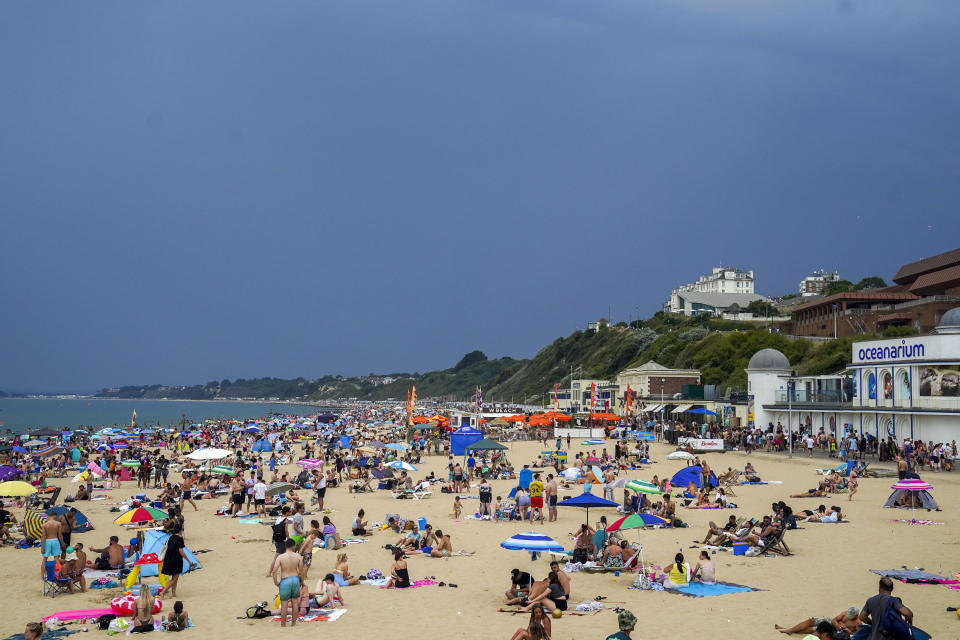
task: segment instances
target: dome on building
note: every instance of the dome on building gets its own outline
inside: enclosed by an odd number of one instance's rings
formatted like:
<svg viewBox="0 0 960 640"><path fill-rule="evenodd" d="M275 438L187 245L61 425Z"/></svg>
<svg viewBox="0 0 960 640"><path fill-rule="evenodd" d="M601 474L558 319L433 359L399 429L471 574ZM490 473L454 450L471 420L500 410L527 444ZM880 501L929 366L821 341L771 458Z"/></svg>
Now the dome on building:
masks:
<svg viewBox="0 0 960 640"><path fill-rule="evenodd" d="M748 365L747 370L789 370L791 366L787 357L781 352L772 348L766 348L759 351L752 356Z"/></svg>
<svg viewBox="0 0 960 640"><path fill-rule="evenodd" d="M936 329L937 333L960 333L960 307L956 307L946 312L942 317L939 324Z"/></svg>

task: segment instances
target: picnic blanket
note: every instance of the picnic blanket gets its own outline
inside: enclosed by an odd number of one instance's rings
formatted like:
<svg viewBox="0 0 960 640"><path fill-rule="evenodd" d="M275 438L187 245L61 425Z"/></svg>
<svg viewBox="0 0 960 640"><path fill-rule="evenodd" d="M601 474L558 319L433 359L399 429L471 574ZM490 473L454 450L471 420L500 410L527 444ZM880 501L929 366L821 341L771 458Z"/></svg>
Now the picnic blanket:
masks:
<svg viewBox="0 0 960 640"><path fill-rule="evenodd" d="M341 608L335 609L312 609L304 616L298 616L297 622L322 622L335 621L347 612L347 609ZM271 619L277 623L281 620L281 616L275 616Z"/></svg>
<svg viewBox="0 0 960 640"><path fill-rule="evenodd" d="M730 583L718 582L712 585L705 584L698 582L691 582L684 586L678 587L675 589L665 589L664 592L675 592L681 595L692 597L705 597L716 596L734 593L755 591L752 587Z"/></svg>
<svg viewBox="0 0 960 640"><path fill-rule="evenodd" d="M912 570L877 570L871 569L870 572L883 576L892 578L907 583L930 584L940 584L944 583L951 584L952 582L951 578L945 577L918 569Z"/></svg>

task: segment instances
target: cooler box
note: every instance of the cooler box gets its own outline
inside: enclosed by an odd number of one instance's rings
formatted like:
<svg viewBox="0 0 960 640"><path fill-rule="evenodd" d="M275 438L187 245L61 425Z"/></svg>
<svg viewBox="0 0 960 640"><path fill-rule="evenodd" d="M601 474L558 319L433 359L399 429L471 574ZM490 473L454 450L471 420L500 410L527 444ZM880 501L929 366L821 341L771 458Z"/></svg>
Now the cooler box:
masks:
<svg viewBox="0 0 960 640"><path fill-rule="evenodd" d="M427 525L427 521L425 517L419 517L418 520L418 525L420 532L425 531Z"/></svg>
<svg viewBox="0 0 960 640"><path fill-rule="evenodd" d="M749 548L749 543L745 542L732 542L733 554L736 556L743 556Z"/></svg>
<svg viewBox="0 0 960 640"><path fill-rule="evenodd" d="M146 501L146 494L141 493L135 495L135 499L140 501L142 502Z"/></svg>

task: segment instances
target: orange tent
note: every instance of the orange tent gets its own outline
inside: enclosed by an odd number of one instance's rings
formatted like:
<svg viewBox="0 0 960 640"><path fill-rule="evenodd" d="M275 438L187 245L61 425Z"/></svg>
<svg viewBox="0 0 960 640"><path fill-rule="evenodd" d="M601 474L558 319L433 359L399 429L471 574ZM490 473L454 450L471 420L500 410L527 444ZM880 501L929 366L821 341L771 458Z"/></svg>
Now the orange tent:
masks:
<svg viewBox="0 0 960 640"><path fill-rule="evenodd" d="M593 420L606 421L619 421L620 417L614 414L610 413L597 413L592 415Z"/></svg>
<svg viewBox="0 0 960 640"><path fill-rule="evenodd" d="M512 415L514 416L508 416L502 419L508 422L526 422L527 418L525 415Z"/></svg>

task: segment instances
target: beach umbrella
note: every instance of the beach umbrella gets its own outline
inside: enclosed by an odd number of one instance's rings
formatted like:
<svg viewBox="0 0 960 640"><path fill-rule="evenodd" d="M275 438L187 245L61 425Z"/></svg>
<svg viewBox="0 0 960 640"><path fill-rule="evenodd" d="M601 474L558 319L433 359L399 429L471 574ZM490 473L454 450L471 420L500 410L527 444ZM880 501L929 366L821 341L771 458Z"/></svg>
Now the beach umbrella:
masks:
<svg viewBox="0 0 960 640"><path fill-rule="evenodd" d="M322 468L324 464L324 460L318 459L304 459L295 463L305 469L315 469Z"/></svg>
<svg viewBox="0 0 960 640"><path fill-rule="evenodd" d="M603 440L590 439L592 440L587 440L583 442L582 441L582 446L593 446L605 444Z"/></svg>
<svg viewBox="0 0 960 640"><path fill-rule="evenodd" d="M137 524L157 521L166 519L169 515L164 511L147 506L136 507L123 513L113 521L116 524Z"/></svg>
<svg viewBox="0 0 960 640"><path fill-rule="evenodd" d="M652 483L638 480L630 480L623 486L627 489L650 495L659 495L661 492L658 486Z"/></svg>
<svg viewBox="0 0 960 640"><path fill-rule="evenodd" d="M513 535L499 545L504 549L513 550L526 551L530 553L531 561L531 576L533 571L533 563L539 553L550 551L553 552L563 552L563 546L553 539L545 535L532 532L526 532Z"/></svg>
<svg viewBox="0 0 960 640"><path fill-rule="evenodd" d="M233 453L225 449L213 448L203 448L192 452L185 457L194 460L215 460L225 458Z"/></svg>
<svg viewBox="0 0 960 640"><path fill-rule="evenodd" d="M396 460L384 465L397 470L415 471L418 469L411 464L404 461Z"/></svg>
<svg viewBox="0 0 960 640"><path fill-rule="evenodd" d="M564 507L573 507L584 508L586 511L585 518L588 525L589 523L589 508L616 508L620 505L616 502L595 496L589 493L584 493L577 497L561 501L557 506Z"/></svg>
<svg viewBox="0 0 960 640"><path fill-rule="evenodd" d="M141 465L140 460L131 459L129 460L124 460L121 462L121 466L126 467L140 467Z"/></svg>
<svg viewBox="0 0 960 640"><path fill-rule="evenodd" d="M627 515L617 520L607 527L608 532L620 531L628 529L639 529L647 526L662 525L669 525L669 520L653 514L639 513Z"/></svg>
<svg viewBox="0 0 960 640"><path fill-rule="evenodd" d="M26 453L27 451L28 450L23 447L19 446L13 446L11 450L15 453Z"/></svg>
<svg viewBox="0 0 960 640"><path fill-rule="evenodd" d="M113 449L112 445L105 443L103 443L99 445L98 444L97 451L108 451Z"/></svg>
<svg viewBox="0 0 960 640"><path fill-rule="evenodd" d="M390 443L386 444L386 448L398 451L405 451L408 447L402 443L398 443Z"/></svg>
<svg viewBox="0 0 960 640"><path fill-rule="evenodd" d="M7 497L21 497L33 494L37 492L37 489L29 483L17 480L10 480L12 481L0 482L0 496Z"/></svg>
<svg viewBox="0 0 960 640"><path fill-rule="evenodd" d="M237 473L232 467L224 465L218 465L213 467L210 471L213 473L225 474L226 475L235 476Z"/></svg>
<svg viewBox="0 0 960 640"><path fill-rule="evenodd" d="M46 442L42 440L32 439L25 442L23 446L30 447L34 447L46 445Z"/></svg>
<svg viewBox="0 0 960 640"><path fill-rule="evenodd" d="M928 483L918 478L906 478L895 483L895 484L890 487L895 490L908 491L913 492L928 491L933 490L934 487ZM911 500L911 522L915 522L915 500Z"/></svg>
<svg viewBox="0 0 960 640"><path fill-rule="evenodd" d="M45 457L49 456L62 454L64 451L64 449L60 447L55 445L44 447L34 452L33 455L39 457Z"/></svg>
<svg viewBox="0 0 960 640"><path fill-rule="evenodd" d="M71 481L73 483L84 481L89 473L87 469L85 469L79 473L72 478Z"/></svg>
<svg viewBox="0 0 960 640"><path fill-rule="evenodd" d="M287 482L277 482L271 484L267 487L266 494L268 496L274 496L291 490L295 488L294 484Z"/></svg>
<svg viewBox="0 0 960 640"><path fill-rule="evenodd" d="M667 456L667 460L693 460L694 456L688 452L684 451L674 451Z"/></svg>
<svg viewBox="0 0 960 640"><path fill-rule="evenodd" d="M42 529L48 518L42 510L28 509L23 520L23 529L26 538L38 540L43 537Z"/></svg>
<svg viewBox="0 0 960 640"><path fill-rule="evenodd" d="M0 482L18 479L22 474L20 470L12 466L5 465L0 467Z"/></svg>

